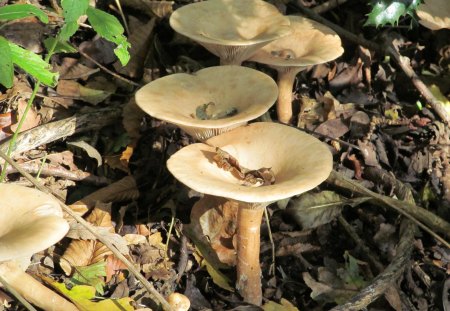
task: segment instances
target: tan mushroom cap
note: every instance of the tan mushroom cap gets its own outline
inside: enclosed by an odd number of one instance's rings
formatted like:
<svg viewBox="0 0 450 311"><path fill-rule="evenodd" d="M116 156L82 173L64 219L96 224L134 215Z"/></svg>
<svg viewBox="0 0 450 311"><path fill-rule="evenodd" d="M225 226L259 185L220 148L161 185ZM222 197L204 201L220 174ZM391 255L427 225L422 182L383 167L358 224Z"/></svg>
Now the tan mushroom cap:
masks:
<svg viewBox="0 0 450 311"><path fill-rule="evenodd" d="M432 30L437 30L445 28L450 29L450 0L426 0L425 3L420 4L417 10L417 14L420 18L419 22L424 26Z"/></svg>
<svg viewBox="0 0 450 311"><path fill-rule="evenodd" d="M286 35L290 33L289 20L278 11L276 7L262 0L209 0L186 5L174 11L170 18L170 24L175 31L198 42L211 52L223 59L230 59L231 63L238 64L252 55L260 47L270 41Z"/></svg>
<svg viewBox="0 0 450 311"><path fill-rule="evenodd" d="M327 146L317 139L294 128L279 124L264 122L257 122L208 139L205 144L201 143L193 144L183 148L170 157L167 163L168 169L180 182L197 191L207 194L224 197L240 201L255 203L272 202L303 193L317 186L327 178L332 169L332 156ZM212 158L215 154L215 147L219 147L237 159L240 165L249 169L271 168L275 175L275 183L271 185L258 187L248 187L230 173L218 167Z"/></svg>
<svg viewBox="0 0 450 311"><path fill-rule="evenodd" d="M264 114L274 103L278 94L278 87L271 77L254 69L238 66L217 66L203 69L193 74L178 73L167 76L153 81L142 88L136 93L136 103L140 108L153 117L178 125L185 131L199 140L203 140L241 125ZM217 120L203 120L195 118L196 108L207 103L214 103L219 111L226 111L232 108L237 108L237 114Z"/></svg>
<svg viewBox="0 0 450 311"><path fill-rule="evenodd" d="M251 58L251 60L269 65L280 70L286 67L306 67L327 62L333 60L343 54L344 50L342 47L340 38L332 29L314 21L300 16L288 16L293 32L289 35L271 42L256 52Z"/></svg>
<svg viewBox="0 0 450 311"><path fill-rule="evenodd" d="M62 218L63 214L58 202L48 195L40 191L13 184L0 184L0 195L1 199L0 208L0 262L32 255L47 248L56 243L64 237L69 229L68 223Z"/></svg>

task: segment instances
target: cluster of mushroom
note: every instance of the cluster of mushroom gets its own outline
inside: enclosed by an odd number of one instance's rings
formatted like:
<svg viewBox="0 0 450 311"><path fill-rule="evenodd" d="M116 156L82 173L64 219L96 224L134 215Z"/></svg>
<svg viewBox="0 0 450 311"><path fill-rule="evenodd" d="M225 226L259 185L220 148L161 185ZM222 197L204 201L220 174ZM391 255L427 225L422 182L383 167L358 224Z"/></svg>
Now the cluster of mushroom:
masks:
<svg viewBox="0 0 450 311"><path fill-rule="evenodd" d="M167 163L168 170L185 185L201 193L230 199L239 205L237 220L237 274L236 287L245 301L258 305L262 304L261 273L259 261L260 227L265 206L273 202L303 193L317 186L327 178L332 168L332 156L326 145L309 135L285 125L267 122L246 123L266 113L278 97L277 110L281 123L289 123L292 118L292 88L296 74L307 67L332 60L343 53L339 37L330 29L306 18L295 16L284 17L273 5L261 0L210 0L187 5L175 11L170 18L170 24L178 32L198 42L210 51L220 57L221 66L206 68L192 74L173 74L151 82L136 93L136 103L151 116L175 124L201 142L183 148L171 156ZM251 60L267 64L278 70L278 85L268 76L256 70L239 66L245 60Z"/></svg>
<svg viewBox="0 0 450 311"><path fill-rule="evenodd" d="M48 195L37 190L11 184L0 184L0 195L2 199L0 207L1 214L0 223L0 275L9 288L19 293L28 301L45 310L60 311L67 310L78 310L75 305L55 293L24 272L26 265L23 269L20 264L28 262L31 255L47 248L56 243L65 236L70 226L63 218L63 214L58 202Z"/></svg>

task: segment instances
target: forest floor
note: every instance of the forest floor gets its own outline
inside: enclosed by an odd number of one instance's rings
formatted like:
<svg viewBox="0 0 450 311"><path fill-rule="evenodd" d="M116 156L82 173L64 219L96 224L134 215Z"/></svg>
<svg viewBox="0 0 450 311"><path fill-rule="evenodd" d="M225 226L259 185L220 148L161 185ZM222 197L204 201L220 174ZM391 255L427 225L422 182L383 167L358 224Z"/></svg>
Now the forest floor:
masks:
<svg viewBox="0 0 450 311"><path fill-rule="evenodd" d="M357 37L340 34L345 53L336 60L299 72L293 89L294 127L313 135L328 145L333 154L333 172L325 182L305 195L269 205L267 216L262 223L260 260L262 269L263 305L264 310L381 310L450 310L450 250L446 241L450 241L450 129L440 115L427 103L399 60L383 52L388 44L398 53L408 58L407 64L434 95L442 97L450 116L450 30L432 31L420 25L410 26L410 18L401 19L399 25L379 27L363 26L370 9L364 1L351 0L321 13L322 17ZM39 172L39 181L65 201L67 205L95 226L104 228L100 232L125 254L164 298L177 291L190 300L192 310L260 310L243 302L235 289L236 267L215 261L218 256L235 262L233 240L236 215L223 204L219 213L198 219L191 211L202 194L189 189L175 179L166 168L166 160L177 151L195 141L176 126L148 116L135 105L134 94L142 86L164 76L180 72L189 73L220 64L218 58L196 43L177 34L170 27L168 18L173 10L191 2L187 0L153 2L153 6L138 7L138 1L122 0L121 4L127 24L127 36L132 46L130 63L122 67L113 52L114 45L96 36L88 27L81 28L70 41L79 52L53 55L52 64L60 76L57 88L41 87L26 120L12 157L27 172L35 176ZM156 300L108 248L73 222L69 234L54 247L34 255L27 271L56 291L59 284L65 284L65 296L86 310L111 310L158 309ZM34 84L28 75L17 69L13 89L0 88L3 113L0 149L6 151L8 139L24 110ZM37 53L45 53L43 38L56 30L31 17L0 29L0 34ZM7 310L22 310L23 306L6 291L0 288L0 299ZM10 165L7 169L7 182L30 186L31 182ZM295 1L287 2L272 1L285 14L297 14L301 11ZM90 300L69 292L82 285L94 289L96 299ZM257 69L276 79L276 70L253 62L244 62L243 66ZM99 7L121 18L115 1ZM321 1L303 0L297 2L313 10ZM278 120L274 106L263 120Z"/></svg>

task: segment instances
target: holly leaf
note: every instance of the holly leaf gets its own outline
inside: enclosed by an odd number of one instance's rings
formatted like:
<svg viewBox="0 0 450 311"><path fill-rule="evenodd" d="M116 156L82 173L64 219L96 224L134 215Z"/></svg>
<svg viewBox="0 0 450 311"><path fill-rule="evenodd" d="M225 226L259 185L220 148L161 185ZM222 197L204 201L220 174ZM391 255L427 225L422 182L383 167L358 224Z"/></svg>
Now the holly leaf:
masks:
<svg viewBox="0 0 450 311"><path fill-rule="evenodd" d="M388 24L394 25L398 25L400 17L408 15L414 18L415 16L415 12L418 6L423 0L375 0L371 2L372 9L370 13L368 14L368 18L364 26L384 26Z"/></svg>

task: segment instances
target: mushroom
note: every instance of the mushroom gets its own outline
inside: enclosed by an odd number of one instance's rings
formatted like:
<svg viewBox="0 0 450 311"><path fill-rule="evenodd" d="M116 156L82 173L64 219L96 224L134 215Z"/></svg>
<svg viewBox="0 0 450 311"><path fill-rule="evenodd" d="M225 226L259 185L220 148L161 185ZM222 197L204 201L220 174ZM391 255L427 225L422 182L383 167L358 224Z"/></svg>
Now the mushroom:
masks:
<svg viewBox="0 0 450 311"><path fill-rule="evenodd" d="M261 271L259 263L260 239L260 228L264 207L273 202L303 193L317 186L327 178L332 168L332 156L326 145L317 139L294 128L279 124L264 122L259 122L237 128L209 139L204 143L193 144L185 147L173 154L167 162L168 169L180 182L197 191L234 200L239 203L237 226L237 276L236 287L246 302L260 305L262 301L261 278ZM242 166L241 171L253 172L260 171L264 168L272 170L274 180L273 184L259 186L248 186L246 182L247 178L238 178L236 172L225 170L219 166L218 154L228 154L229 165L236 167ZM251 169L247 171L244 167Z"/></svg>
<svg viewBox="0 0 450 311"><path fill-rule="evenodd" d="M65 236L70 226L63 218L63 214L58 202L48 195L37 190L11 184L0 184L0 197L2 198L0 208L2 217L0 219L0 274L9 286L33 304L45 310L78 310L75 306L40 283L21 269L18 262L29 258L33 254L47 248L56 243Z"/></svg>
<svg viewBox="0 0 450 311"><path fill-rule="evenodd" d="M341 45L341 41L339 37L334 31L327 27L309 19L298 16L288 16L293 32L289 35L271 42L256 52L250 59L257 62L269 65L278 71L278 81L279 93L277 107L278 120L283 123L289 123L292 118L292 88L297 74L303 70L310 66L327 62L339 57L344 51Z"/></svg>
<svg viewBox="0 0 450 311"><path fill-rule="evenodd" d="M419 21L423 26L432 30L437 30L446 28L450 30L450 2L447 0L428 0L424 3L421 3L418 8L416 12L419 17Z"/></svg>
<svg viewBox="0 0 450 311"><path fill-rule="evenodd" d="M185 311L189 310L190 306L190 300L184 295L176 292L172 292L167 298L167 301L174 311Z"/></svg>
<svg viewBox="0 0 450 311"><path fill-rule="evenodd" d="M264 114L276 100L278 93L277 85L269 76L256 70L239 66L217 66L203 69L193 74L178 73L167 76L153 81L140 89L136 94L136 102L139 107L151 116L177 125L198 140L203 140L244 124Z"/></svg>
<svg viewBox="0 0 450 311"><path fill-rule="evenodd" d="M239 65L261 47L271 41L284 36L290 33L289 20L279 12L275 6L261 0L209 0L183 6L172 13L170 20L171 27L179 33L196 41L212 53L218 56L222 65Z"/></svg>

